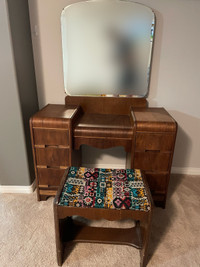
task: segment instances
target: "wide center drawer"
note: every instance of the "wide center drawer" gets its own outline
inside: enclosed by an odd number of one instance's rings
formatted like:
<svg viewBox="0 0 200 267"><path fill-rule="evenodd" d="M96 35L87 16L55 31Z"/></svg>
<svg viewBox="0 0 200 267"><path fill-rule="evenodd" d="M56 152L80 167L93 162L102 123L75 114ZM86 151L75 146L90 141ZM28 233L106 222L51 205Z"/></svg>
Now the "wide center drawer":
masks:
<svg viewBox="0 0 200 267"><path fill-rule="evenodd" d="M136 150L144 151L146 150L150 150L168 151L172 151L174 143L174 134L172 133L151 133L153 134L145 133L137 133L136 138Z"/></svg>
<svg viewBox="0 0 200 267"><path fill-rule="evenodd" d="M53 148L49 147L45 148L37 148L37 147L35 148L36 154L36 161L37 165L48 166L54 167L59 166L69 166L69 149L65 148Z"/></svg>
<svg viewBox="0 0 200 267"><path fill-rule="evenodd" d="M59 145L68 146L69 144L69 131L66 129L49 129L37 128L33 128L33 132L35 145Z"/></svg>

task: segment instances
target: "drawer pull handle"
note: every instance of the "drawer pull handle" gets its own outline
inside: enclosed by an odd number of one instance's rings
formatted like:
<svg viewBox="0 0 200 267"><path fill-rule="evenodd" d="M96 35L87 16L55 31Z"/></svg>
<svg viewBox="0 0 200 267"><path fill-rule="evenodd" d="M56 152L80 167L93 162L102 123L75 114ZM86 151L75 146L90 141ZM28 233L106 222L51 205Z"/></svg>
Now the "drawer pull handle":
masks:
<svg viewBox="0 0 200 267"><path fill-rule="evenodd" d="M161 151L159 150L150 150L146 149L145 152L154 152L159 153Z"/></svg>
<svg viewBox="0 0 200 267"><path fill-rule="evenodd" d="M46 168L49 169L47 168L56 169L66 169L68 167L66 166L51 166L48 165L44 167Z"/></svg>

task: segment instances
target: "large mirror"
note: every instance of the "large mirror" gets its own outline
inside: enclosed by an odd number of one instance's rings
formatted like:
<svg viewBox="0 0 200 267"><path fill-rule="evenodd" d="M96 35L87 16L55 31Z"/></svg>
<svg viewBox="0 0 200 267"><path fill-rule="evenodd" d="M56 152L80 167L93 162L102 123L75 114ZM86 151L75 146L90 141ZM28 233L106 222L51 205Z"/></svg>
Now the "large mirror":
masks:
<svg viewBox="0 0 200 267"><path fill-rule="evenodd" d="M143 5L127 1L113 0L98 0L96 1L86 1L74 3L65 7L61 15L62 42L63 52L63 60L64 80L65 90L68 95L101 95L145 97L148 92L151 60L155 20L154 14L151 9Z"/></svg>

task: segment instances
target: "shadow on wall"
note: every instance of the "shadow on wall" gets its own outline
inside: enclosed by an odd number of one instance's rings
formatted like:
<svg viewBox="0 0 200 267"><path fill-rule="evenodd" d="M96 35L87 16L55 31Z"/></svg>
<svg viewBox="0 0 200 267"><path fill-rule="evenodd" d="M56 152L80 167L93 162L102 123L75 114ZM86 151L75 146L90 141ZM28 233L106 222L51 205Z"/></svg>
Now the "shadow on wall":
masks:
<svg viewBox="0 0 200 267"><path fill-rule="evenodd" d="M175 167L188 168L186 167L195 168L200 168L199 156L200 146L199 135L200 137L200 118L195 117L178 111L172 110L168 111L174 118L177 121L178 125L178 129L175 147L175 149L173 161L173 166Z"/></svg>
<svg viewBox="0 0 200 267"><path fill-rule="evenodd" d="M149 91L147 96L150 96L151 100L152 99L156 98L158 89L158 82L160 66L161 56L161 51L163 39L163 16L158 10L154 9L156 20L155 28L155 32L152 57L151 67L150 78ZM153 102L152 100L152 104L155 106Z"/></svg>
<svg viewBox="0 0 200 267"><path fill-rule="evenodd" d="M39 16L38 18L39 10L37 1L29 1L29 9L31 33L33 49L34 60L36 77L37 89L37 91L39 103L40 108L44 107L45 103L44 80L44 76L43 67L44 67L41 44L41 37L39 25Z"/></svg>

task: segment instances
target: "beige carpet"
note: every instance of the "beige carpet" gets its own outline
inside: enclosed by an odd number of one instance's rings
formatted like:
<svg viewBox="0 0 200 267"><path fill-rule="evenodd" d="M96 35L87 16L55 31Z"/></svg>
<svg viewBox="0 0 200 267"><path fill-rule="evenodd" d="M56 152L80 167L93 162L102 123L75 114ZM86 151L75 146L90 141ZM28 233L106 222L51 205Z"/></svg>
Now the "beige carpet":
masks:
<svg viewBox="0 0 200 267"><path fill-rule="evenodd" d="M158 266L169 267L173 266L180 267L195 267L200 266L200 176L194 176L172 175L170 185L167 206L165 210L158 208L154 209L152 233L150 245L150 258L148 266L160 267ZM19 194L0 194L0 267L45 266L43 267L57 266L55 243L53 213L53 197L43 202L37 202L35 193L27 195ZM74 246L71 244L66 252L70 254L62 266L77 267L90 267L94 266L103 267L107 266L112 267L124 266L128 267L139 266L139 251L133 248L128 246L93 244L85 244L81 243ZM124 227L132 222L120 222ZM105 225L108 223L101 220L100 225Z"/></svg>

